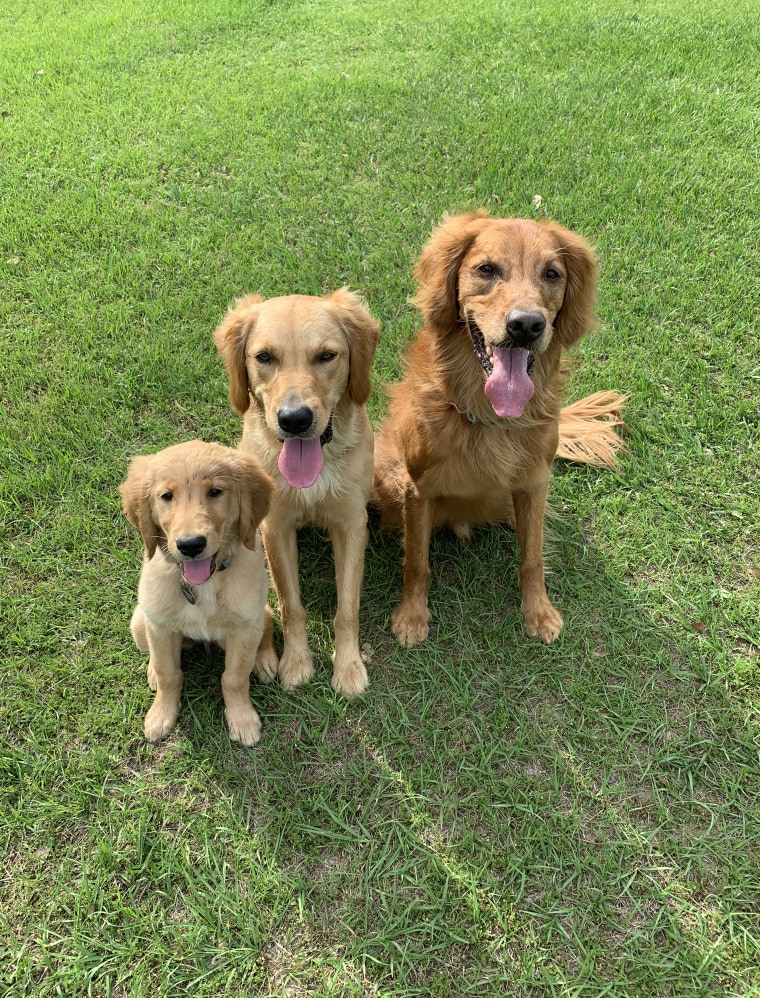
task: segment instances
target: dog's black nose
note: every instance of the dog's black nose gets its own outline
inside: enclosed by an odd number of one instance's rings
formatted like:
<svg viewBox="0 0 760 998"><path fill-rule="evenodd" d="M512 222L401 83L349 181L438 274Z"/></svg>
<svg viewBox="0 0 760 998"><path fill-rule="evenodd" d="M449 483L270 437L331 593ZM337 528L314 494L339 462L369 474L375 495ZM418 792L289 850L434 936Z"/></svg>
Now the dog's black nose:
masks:
<svg viewBox="0 0 760 998"><path fill-rule="evenodd" d="M312 425L314 419L314 415L311 409L307 406L290 407L284 406L278 411L277 418L278 425L285 433L294 434L302 433L308 430Z"/></svg>
<svg viewBox="0 0 760 998"><path fill-rule="evenodd" d="M179 552L185 556L193 558L200 554L206 546L207 542L207 538L203 535L187 535L178 538L176 542L176 546Z"/></svg>
<svg viewBox="0 0 760 998"><path fill-rule="evenodd" d="M515 309L507 315L507 331L514 345L520 347L528 346L541 336L546 327L546 318L541 312Z"/></svg>

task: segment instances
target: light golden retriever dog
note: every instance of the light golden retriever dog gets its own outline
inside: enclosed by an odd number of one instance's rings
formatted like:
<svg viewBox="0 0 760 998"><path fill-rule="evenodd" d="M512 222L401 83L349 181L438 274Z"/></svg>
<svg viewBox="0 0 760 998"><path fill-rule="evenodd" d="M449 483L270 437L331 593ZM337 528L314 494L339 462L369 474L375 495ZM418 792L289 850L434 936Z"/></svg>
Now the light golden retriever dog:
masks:
<svg viewBox="0 0 760 998"><path fill-rule="evenodd" d="M268 581L257 527L267 511L273 484L254 458L218 444L189 441L150 455L133 458L121 490L124 511L131 523L142 532L144 559L139 583L138 603L131 620L131 631L139 650L149 651L148 682L157 695L146 716L144 727L146 739L157 742L171 731L179 714L182 674L180 662L183 639L202 642L214 641L225 648L225 667L221 683L230 738L252 747L260 740L260 717L250 702L249 681L256 651L265 630L272 631L267 602ZM259 678L267 682L273 675L259 670Z"/></svg>
<svg viewBox="0 0 760 998"><path fill-rule="evenodd" d="M371 486L373 469L373 435L365 405L370 395L370 370L380 329L357 296L343 288L324 297L293 295L265 300L251 294L238 302L215 332L215 342L228 372L230 404L245 419L240 449L257 457L276 483L270 509L261 527L269 567L278 597L284 643L279 665L270 632L265 635L257 658L262 671L278 672L284 688L290 690L310 680L314 670L299 587L297 529L308 524L328 529L333 544L337 590L332 687L349 697L365 692L369 681L359 648L359 607L367 533L366 505Z"/></svg>
<svg viewBox="0 0 760 998"><path fill-rule="evenodd" d="M613 464L620 441L613 429L623 398L614 392L592 397L561 412L561 354L590 330L595 295L595 261L591 249L580 237L556 224L516 219L494 219L480 211L446 219L425 247L415 271L419 290L414 300L426 322L411 348L404 379L391 389L390 408L378 436L373 501L380 508L382 526L402 528L405 557L402 599L392 618L392 631L402 645L412 645L428 637L429 544L432 531L448 524L460 537L468 537L473 523L502 522L515 526L520 549L519 580L526 633L551 643L559 634L564 622L545 592L543 553L544 517L551 466L557 453L589 462Z"/></svg>

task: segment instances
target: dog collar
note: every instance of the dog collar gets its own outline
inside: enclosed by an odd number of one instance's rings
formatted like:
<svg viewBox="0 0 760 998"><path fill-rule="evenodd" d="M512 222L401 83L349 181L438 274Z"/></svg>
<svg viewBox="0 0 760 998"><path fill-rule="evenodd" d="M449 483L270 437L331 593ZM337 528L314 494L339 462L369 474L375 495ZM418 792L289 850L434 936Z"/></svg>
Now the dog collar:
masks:
<svg viewBox="0 0 760 998"><path fill-rule="evenodd" d="M479 425L489 427L497 426L501 424L496 420L485 420L478 417L468 410L459 407L454 401L448 402L448 406L456 410L460 415L464 416L470 425Z"/></svg>
<svg viewBox="0 0 760 998"><path fill-rule="evenodd" d="M180 567L179 579L179 583L181 591L185 598L191 605L195 605L196 601L195 593L193 588L184 577ZM212 573L225 571L229 566L233 557L231 555L218 565L214 565ZM162 545L161 550L165 557L170 560L167 546Z"/></svg>

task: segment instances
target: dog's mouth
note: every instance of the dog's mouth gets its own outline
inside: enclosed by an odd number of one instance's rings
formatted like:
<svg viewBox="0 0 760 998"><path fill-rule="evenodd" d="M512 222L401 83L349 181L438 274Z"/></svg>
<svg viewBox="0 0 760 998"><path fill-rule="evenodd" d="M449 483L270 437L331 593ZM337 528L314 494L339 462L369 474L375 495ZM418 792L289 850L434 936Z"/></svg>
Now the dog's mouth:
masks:
<svg viewBox="0 0 760 998"><path fill-rule="evenodd" d="M533 395L535 387L531 377L535 363L534 355L526 349L513 346L495 346L487 345L483 334L472 316L465 312L465 320L477 358L487 375L484 390L496 414L501 417L519 418Z"/></svg>
<svg viewBox="0 0 760 998"><path fill-rule="evenodd" d="M181 562L181 568L182 576L187 583L191 585L201 585L209 580L216 570L216 554L208 558L197 560L189 560Z"/></svg>
<svg viewBox="0 0 760 998"><path fill-rule="evenodd" d="M324 463L322 448L333 439L333 418L331 413L326 429L320 437L305 439L298 437L289 437L284 439L278 460L278 466L285 480L291 487L299 489L308 488L315 484L322 470Z"/></svg>

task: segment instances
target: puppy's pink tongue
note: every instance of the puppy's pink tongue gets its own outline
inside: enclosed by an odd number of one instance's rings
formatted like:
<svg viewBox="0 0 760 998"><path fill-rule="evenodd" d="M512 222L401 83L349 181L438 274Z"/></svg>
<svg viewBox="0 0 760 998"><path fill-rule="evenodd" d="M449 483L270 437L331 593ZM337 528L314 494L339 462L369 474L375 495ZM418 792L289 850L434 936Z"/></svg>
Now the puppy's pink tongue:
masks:
<svg viewBox="0 0 760 998"><path fill-rule="evenodd" d="M211 577L212 569L213 557L197 561L189 561L183 562L182 566L184 577L189 584L193 585L198 585L204 583Z"/></svg>
<svg viewBox="0 0 760 998"><path fill-rule="evenodd" d="M289 438L284 441L278 460L278 466L285 480L294 488L308 488L315 483L322 469L324 462L321 444L319 438L307 439Z"/></svg>
<svg viewBox="0 0 760 998"><path fill-rule="evenodd" d="M527 369L530 354L528 350L519 348L501 348L493 347L493 369L485 385L485 392L498 416L514 418L521 416L526 405L533 395L535 387Z"/></svg>

